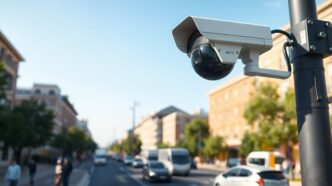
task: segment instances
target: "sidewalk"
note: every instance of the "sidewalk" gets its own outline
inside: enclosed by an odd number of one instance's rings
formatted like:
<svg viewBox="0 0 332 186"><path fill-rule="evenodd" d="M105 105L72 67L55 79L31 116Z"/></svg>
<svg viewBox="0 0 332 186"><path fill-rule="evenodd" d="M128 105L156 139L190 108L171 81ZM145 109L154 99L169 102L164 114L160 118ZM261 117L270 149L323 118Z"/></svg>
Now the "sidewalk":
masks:
<svg viewBox="0 0 332 186"><path fill-rule="evenodd" d="M54 167L53 165L45 164L38 164L37 167L37 172L35 176L35 186L53 185ZM77 168L74 168L72 173L70 177L69 184L71 186L88 186L90 178L90 175L87 170L84 169L80 167L75 167ZM27 170L23 170L21 178L18 184L18 186L28 186L29 184L29 179L28 172ZM0 186L4 186L5 185L4 178L4 171L2 171L6 168L2 168L1 174L0 177Z"/></svg>
<svg viewBox="0 0 332 186"><path fill-rule="evenodd" d="M202 163L204 164L197 164L197 166L199 169L203 169L207 170L218 171L223 172L227 169L224 166L212 164L206 164ZM301 182L299 181L290 181L290 186L302 186Z"/></svg>

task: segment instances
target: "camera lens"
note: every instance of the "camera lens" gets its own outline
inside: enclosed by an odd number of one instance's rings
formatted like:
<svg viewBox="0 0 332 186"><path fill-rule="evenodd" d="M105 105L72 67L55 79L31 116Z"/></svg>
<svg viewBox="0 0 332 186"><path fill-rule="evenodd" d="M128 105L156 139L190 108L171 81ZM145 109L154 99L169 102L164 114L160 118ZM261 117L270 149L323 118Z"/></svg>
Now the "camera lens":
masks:
<svg viewBox="0 0 332 186"><path fill-rule="evenodd" d="M216 52L211 45L211 44L207 43L203 43L196 46L191 50L190 56L193 68L194 68L195 72L201 76L202 77L209 80L218 80L225 77L227 75L231 72L234 66L235 65L224 64L220 61L216 53Z"/></svg>

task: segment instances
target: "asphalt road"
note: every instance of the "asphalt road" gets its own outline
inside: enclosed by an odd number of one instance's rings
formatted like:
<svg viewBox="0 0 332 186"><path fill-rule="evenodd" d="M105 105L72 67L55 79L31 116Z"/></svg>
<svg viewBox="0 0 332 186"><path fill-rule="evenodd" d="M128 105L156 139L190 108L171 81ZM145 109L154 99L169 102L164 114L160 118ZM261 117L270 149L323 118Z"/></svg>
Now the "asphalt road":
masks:
<svg viewBox="0 0 332 186"><path fill-rule="evenodd" d="M157 182L150 183L142 179L141 169L135 169L124 165L113 160L109 160L107 166L93 166L90 171L91 173L91 177L89 186L150 186L208 186L212 186L214 178L220 173L215 171L201 170L193 170L189 176L173 176L171 183L155 183Z"/></svg>

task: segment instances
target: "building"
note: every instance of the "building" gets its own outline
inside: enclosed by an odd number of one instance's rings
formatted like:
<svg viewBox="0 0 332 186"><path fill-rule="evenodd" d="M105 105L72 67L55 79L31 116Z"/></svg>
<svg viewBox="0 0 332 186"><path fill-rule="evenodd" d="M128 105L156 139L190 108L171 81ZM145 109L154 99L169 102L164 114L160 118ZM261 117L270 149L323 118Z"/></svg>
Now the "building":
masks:
<svg viewBox="0 0 332 186"><path fill-rule="evenodd" d="M184 138L184 132L186 124L190 122L191 121L193 117L190 115L186 113L182 112L174 112L162 118L163 127L162 134L162 143L165 144L172 146L176 145L176 143L180 140Z"/></svg>
<svg viewBox="0 0 332 186"><path fill-rule="evenodd" d="M2 64L5 70L8 73L9 77L8 75L7 103L3 103L11 107L14 105L16 92L16 86L18 75L19 63L23 61L24 61L24 59L21 55L0 30L0 64Z"/></svg>
<svg viewBox="0 0 332 186"><path fill-rule="evenodd" d="M142 119L137 125L134 130L134 134L137 134L140 138L142 142L142 150L146 150L157 149L158 144L163 142L163 119L164 117L173 113L183 113L187 114L185 112L173 106L170 106L165 108Z"/></svg>
<svg viewBox="0 0 332 186"><path fill-rule="evenodd" d="M52 131L56 134L61 133L62 129L66 128L71 125L77 125L77 112L74 107L70 102L67 96L61 95L61 89L57 85L43 84L34 84L32 88L18 88L16 94L16 104L18 105L24 100L35 99L46 104L47 108L53 112L55 117L54 120L55 125Z"/></svg>
<svg viewBox="0 0 332 186"><path fill-rule="evenodd" d="M85 132L86 134L87 135L91 137L92 137L91 132L89 129L88 124L88 120L86 119L80 119L82 120L78 120L77 125L77 127Z"/></svg>
<svg viewBox="0 0 332 186"><path fill-rule="evenodd" d="M255 92L255 88L261 81L273 81L279 85L279 92L281 96L290 88L294 87L294 83L293 76L285 80L272 79L268 78L240 76L208 92L209 102L209 124L211 131L214 135L219 135L225 137L227 144L236 151L240 145L244 132L250 129L244 118L244 111L247 104L254 94ZM287 66L282 51L282 46L286 39L282 34L273 34L273 43L274 47L269 51L260 56L260 67L283 70L287 70ZM326 1L318 6L318 15L319 19L332 22L332 1ZM328 96L332 97L332 57L328 57L324 59ZM289 31L290 27L286 25L283 30Z"/></svg>

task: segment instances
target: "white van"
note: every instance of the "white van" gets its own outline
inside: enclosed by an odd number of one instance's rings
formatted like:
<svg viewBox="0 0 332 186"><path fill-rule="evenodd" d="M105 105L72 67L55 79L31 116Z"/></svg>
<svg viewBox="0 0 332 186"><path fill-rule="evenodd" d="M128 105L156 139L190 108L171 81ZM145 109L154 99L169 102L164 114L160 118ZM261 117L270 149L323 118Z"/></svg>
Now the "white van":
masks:
<svg viewBox="0 0 332 186"><path fill-rule="evenodd" d="M97 165L106 165L107 163L107 153L106 149L96 149L94 156L94 164Z"/></svg>
<svg viewBox="0 0 332 186"><path fill-rule="evenodd" d="M275 170L282 170L282 164L285 158L284 157L280 152L261 151L253 151L255 152L251 152L247 157L246 161L247 165L256 166L274 169Z"/></svg>
<svg viewBox="0 0 332 186"><path fill-rule="evenodd" d="M141 152L141 158L143 162L143 164L147 164L150 161L158 161L158 150L145 150Z"/></svg>
<svg viewBox="0 0 332 186"><path fill-rule="evenodd" d="M189 175L191 166L190 157L187 149L181 148L169 148L165 149L160 149L158 155L158 161L162 162L168 169L171 174Z"/></svg>

